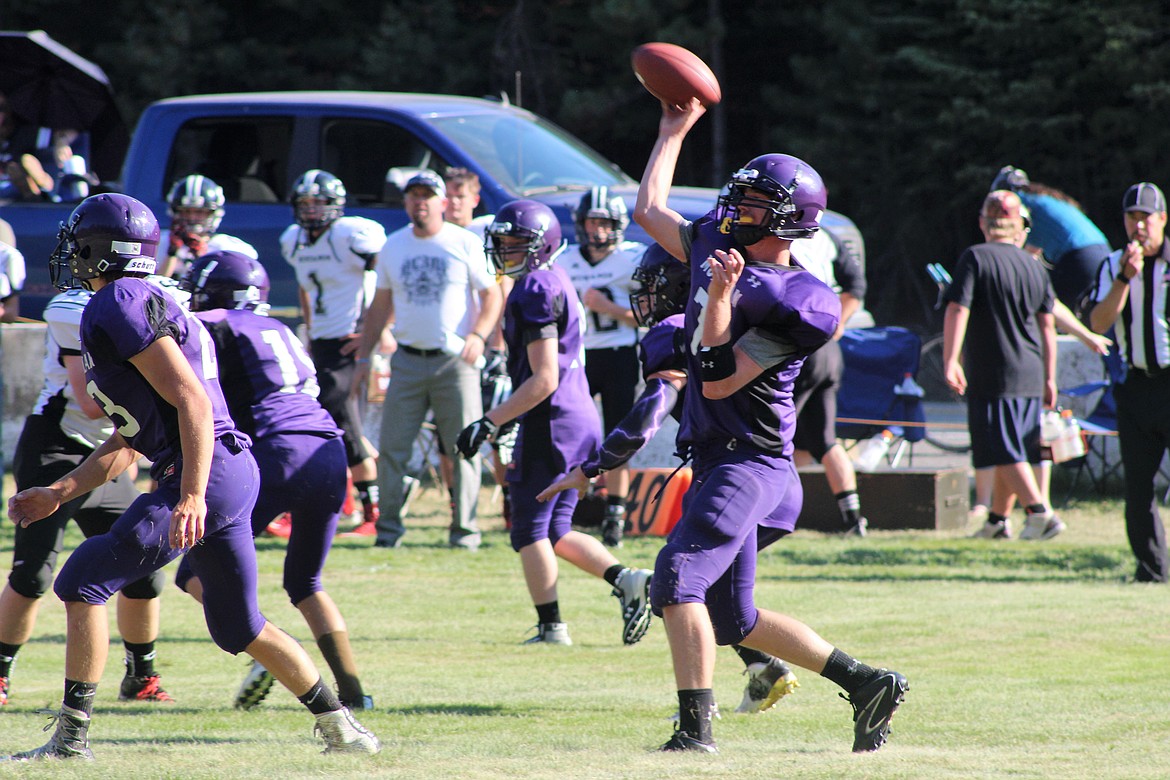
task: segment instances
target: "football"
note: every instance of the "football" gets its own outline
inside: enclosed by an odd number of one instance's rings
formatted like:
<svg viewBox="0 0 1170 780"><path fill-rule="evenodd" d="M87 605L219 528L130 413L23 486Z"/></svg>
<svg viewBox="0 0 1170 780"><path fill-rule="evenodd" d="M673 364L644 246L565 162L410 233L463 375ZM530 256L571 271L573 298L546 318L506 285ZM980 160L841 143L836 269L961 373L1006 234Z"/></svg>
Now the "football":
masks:
<svg viewBox="0 0 1170 780"><path fill-rule="evenodd" d="M721 101L721 88L713 72L702 59L687 49L677 45L661 42L650 42L634 48L631 58L632 67L638 79L649 92L661 100L673 105L683 105L693 98L698 98L705 106Z"/></svg>

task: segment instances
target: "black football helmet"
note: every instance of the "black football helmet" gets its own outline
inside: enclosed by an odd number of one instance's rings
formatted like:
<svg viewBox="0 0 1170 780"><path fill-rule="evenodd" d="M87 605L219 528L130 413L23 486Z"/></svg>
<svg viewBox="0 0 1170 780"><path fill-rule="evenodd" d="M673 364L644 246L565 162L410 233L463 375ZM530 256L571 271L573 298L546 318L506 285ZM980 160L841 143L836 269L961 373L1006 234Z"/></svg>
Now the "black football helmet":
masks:
<svg viewBox="0 0 1170 780"><path fill-rule="evenodd" d="M50 260L50 281L59 289L67 289L106 274L121 272L126 275L148 275L155 272L160 230L157 220L149 208L130 196L114 193L104 193L86 198L72 212L67 222L59 224L58 244Z"/></svg>
<svg viewBox="0 0 1170 780"><path fill-rule="evenodd" d="M269 277L260 262L241 253L233 251L212 251L198 258L191 267L182 286L191 293L190 307L192 311L204 311L214 309L248 309L263 313L268 310Z"/></svg>
<svg viewBox="0 0 1170 780"><path fill-rule="evenodd" d="M293 186L290 200L293 206L295 222L306 230L322 230L343 215L347 192L343 183L334 174L318 169L311 169L303 174ZM307 198L324 199L325 205L307 202Z"/></svg>
<svg viewBox="0 0 1170 780"><path fill-rule="evenodd" d="M592 248L602 249L620 243L624 237L624 230L628 227L629 219L627 208L623 199L618 195L611 195L608 188L604 186L596 186L584 194L572 215L578 244ZM603 239L588 232L585 225L586 219L607 219L611 224L611 232Z"/></svg>
<svg viewBox="0 0 1170 780"><path fill-rule="evenodd" d="M741 246L749 246L770 235L785 239L809 238L820 228L820 220L826 209L827 193L820 175L806 162L787 154L766 154L753 159L732 175L724 194L719 197L717 204L721 232L730 233ZM764 209L765 215L761 222L747 222L741 211L744 206ZM764 197L745 194L748 189L763 193Z"/></svg>
<svg viewBox="0 0 1170 780"><path fill-rule="evenodd" d="M167 196L168 208L172 232L181 235L210 237L217 232L224 215L225 196L222 188L211 179L201 175L189 175L175 182ZM204 209L210 212L204 220L189 222L178 210L190 208Z"/></svg>
<svg viewBox="0 0 1170 780"><path fill-rule="evenodd" d="M690 294L690 268L672 256L658 244L652 244L643 255L632 276L636 286L630 295L632 314L640 327L649 327L672 315L683 312Z"/></svg>

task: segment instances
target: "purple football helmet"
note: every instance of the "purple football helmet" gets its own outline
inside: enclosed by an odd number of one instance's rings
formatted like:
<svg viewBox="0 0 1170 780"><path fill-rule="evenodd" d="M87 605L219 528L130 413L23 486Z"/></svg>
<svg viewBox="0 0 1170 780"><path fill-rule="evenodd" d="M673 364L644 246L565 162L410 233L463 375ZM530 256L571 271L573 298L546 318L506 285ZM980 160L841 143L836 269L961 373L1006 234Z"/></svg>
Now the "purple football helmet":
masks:
<svg viewBox="0 0 1170 780"><path fill-rule="evenodd" d="M293 186L290 200L293 206L295 222L306 230L322 230L344 214L344 206L346 202L346 190L341 180L331 173L320 169L312 169L303 173ZM315 203L303 202L306 198L324 199L324 205Z"/></svg>
<svg viewBox="0 0 1170 780"><path fill-rule="evenodd" d="M52 283L61 290L74 287L78 281L83 282L106 274L147 275L155 272L160 230L157 220L151 210L139 201L127 195L112 193L104 193L86 198L74 210L67 221L60 224L57 246L50 260L50 275Z"/></svg>
<svg viewBox="0 0 1170 780"><path fill-rule="evenodd" d="M212 251L198 258L188 272L183 287L192 294L190 306L192 311L205 311L213 309L250 309L264 314L269 307L267 302L270 285L268 275L260 262L241 253L233 251Z"/></svg>
<svg viewBox="0 0 1170 780"><path fill-rule="evenodd" d="M172 222L171 231L180 235L203 236L211 236L216 233L224 215L225 196L222 188L211 179L201 175L193 174L176 181L167 196L168 212ZM209 212L205 218L199 221L189 222L180 213L180 209L203 209Z"/></svg>
<svg viewBox="0 0 1170 780"><path fill-rule="evenodd" d="M564 247L560 225L555 214L547 205L531 200L516 200L508 203L498 210L492 223L486 231L485 251L499 274L511 276L522 276L531 271L549 267ZM504 241L506 237L521 238L524 242L509 246Z"/></svg>
<svg viewBox="0 0 1170 780"><path fill-rule="evenodd" d="M727 186L727 192L718 199L720 231L731 234L742 246L749 246L770 235L785 239L809 238L818 230L827 202L827 193L820 175L806 162L787 154L766 154L753 159L733 174ZM753 207L765 210L765 215L761 222L743 222L741 214L742 207ZM746 189L761 191L766 197L745 194Z"/></svg>
<svg viewBox="0 0 1170 780"><path fill-rule="evenodd" d="M573 217L578 244L600 249L620 243L623 239L625 230L629 223L628 211L624 201L620 195L612 194L606 186L596 186L583 195L577 207L573 212ZM584 221L591 218L608 220L611 224L611 231L603 241L588 233Z"/></svg>
<svg viewBox="0 0 1170 780"><path fill-rule="evenodd" d="M672 315L683 312L690 294L690 268L672 256L656 242L646 250L632 276L636 286L630 295L632 314L640 327L649 327Z"/></svg>

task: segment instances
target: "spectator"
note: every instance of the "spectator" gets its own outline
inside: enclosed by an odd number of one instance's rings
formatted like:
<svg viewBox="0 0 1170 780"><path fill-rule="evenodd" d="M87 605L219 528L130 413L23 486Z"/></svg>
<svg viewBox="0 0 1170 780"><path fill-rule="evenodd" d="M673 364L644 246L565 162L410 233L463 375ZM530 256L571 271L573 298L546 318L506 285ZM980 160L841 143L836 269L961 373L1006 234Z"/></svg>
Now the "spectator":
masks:
<svg viewBox="0 0 1170 780"><path fill-rule="evenodd" d="M488 214L475 216L475 211L480 204L481 183L477 174L463 167L447 168L444 178L447 194L448 205L445 212L445 217L447 221L471 231L483 239L486 229L492 222L492 215Z"/></svg>
<svg viewBox="0 0 1170 780"><path fill-rule="evenodd" d="M868 523L862 513L853 461L836 438L837 397L844 369L844 361L839 341L848 321L861 306L866 290L864 273L855 254L841 254L826 230L818 230L811 238L794 240L790 246L793 259L836 292L842 306L842 314L832 339L806 359L793 387L797 422L793 440L795 465L801 466L813 461L823 464L825 477L836 500L842 520L839 532L865 537Z"/></svg>
<svg viewBox="0 0 1170 780"><path fill-rule="evenodd" d="M377 257L386 240L385 230L376 222L360 217L345 217L346 190L341 180L325 170L313 169L304 173L293 186L291 197L295 221L280 236L281 253L295 271L299 287L301 310L320 387L319 400L343 432L352 480L362 506L363 521L352 533L372 537L379 514L378 469L369 444L363 435L362 408L365 399L350 392L356 376L367 373L356 371L355 354L361 335L358 330L368 304L367 286L372 280Z"/></svg>
<svg viewBox="0 0 1170 780"><path fill-rule="evenodd" d="M514 390L510 397L465 428L458 437L457 448L465 459L473 460L483 443L497 436L502 427L520 420L515 456L508 472L512 498L511 544L520 556L528 590L538 616L537 633L526 644L572 645L571 636L560 612L558 593L558 555L608 584L622 605L623 643L634 644L645 635L651 620L648 604L650 571L625 567L594 537L572 530L572 517L577 501L576 492L563 492L547 503L538 502L537 495L556 478L581 463L597 444L601 426L588 392L581 361L582 337L581 309L569 278L554 262L563 247L558 219L547 205L528 200L516 200L502 206L488 232L488 251L496 271L516 278L506 305L505 334L509 350L509 372Z"/></svg>
<svg viewBox="0 0 1170 780"><path fill-rule="evenodd" d="M1106 237L1084 212L1077 201L1056 188L1030 180L1025 171L1006 165L999 172L992 183L991 190L1007 189L1016 193L1031 213L1031 228L1025 248L1043 253L1056 297L1075 313L1081 314L1085 297L1096 281L1098 269L1110 250Z"/></svg>
<svg viewBox="0 0 1170 780"><path fill-rule="evenodd" d="M89 195L89 186L99 184L96 175L90 173L84 157L75 153L71 145L80 137L80 131L72 129L50 130L43 128L37 139L44 138L45 143L39 144L34 153L21 156L21 163L30 180L36 183L36 194L44 199L56 202L80 200Z"/></svg>
<svg viewBox="0 0 1170 780"><path fill-rule="evenodd" d="M0 93L0 201L16 198L29 199L40 199L42 186L51 187L53 182L43 175L39 181L31 176L29 171L25 170L24 164L36 150L38 128L20 120L13 110L5 94Z"/></svg>
<svg viewBox="0 0 1170 780"><path fill-rule="evenodd" d="M13 473L17 490L48 485L75 468L115 431L99 404L87 393L85 370L82 363L79 329L83 310L94 293L77 287L54 296L45 307L46 332L43 388L26 420L14 454ZM11 675L19 649L31 639L41 598L51 585L56 561L63 548L65 527L74 518L86 538L107 532L139 495L129 470L93 492L64 503L44 520L29 527L15 527L12 571L0 595L0 707L8 702ZM126 674L119 689L119 700L170 702L174 700L161 686L154 665L159 623L159 599L167 578L160 570L122 587L117 600L117 621L125 649Z"/></svg>
<svg viewBox="0 0 1170 780"><path fill-rule="evenodd" d="M156 219L142 203L123 195L95 195L80 203L63 231L68 253L56 258L76 280L95 292L81 320L81 342L90 392L116 424L116 432L72 471L47 486L24 489L9 500L9 516L25 528L124 472L141 454L150 460L157 489L133 503L108 533L90 537L74 551L57 576L54 589L66 606L67 623L64 699L48 744L7 757L13 761L93 757L87 737L97 687L102 675L108 642L105 604L115 590L156 571L185 552L194 571L203 575L204 609L213 640L228 653L247 652L275 675L313 714L329 751L377 753L381 746L324 685L311 659L296 641L264 618L257 604L255 552L248 521L258 493L258 473L248 438L235 428L215 374L215 361L207 355L209 336L200 321L144 276L152 270L160 232Z"/></svg>
<svg viewBox="0 0 1170 780"><path fill-rule="evenodd" d="M1021 199L1011 191L997 190L986 196L978 220L987 242L968 248L959 259L953 281L943 297L948 302L944 325L944 369L949 387L966 398L974 468L996 467L996 482L989 516L975 536L1006 539L1012 536L1009 514L1017 497L1024 503L1027 515L1021 540L1051 539L1066 528L1045 500L1031 468L1040 462L1039 428L1041 408L1056 405L1056 359L1052 285L1042 267L1020 248L1026 229Z"/></svg>
<svg viewBox="0 0 1170 780"><path fill-rule="evenodd" d="M169 230L164 232L160 241L159 276L184 279L192 261L211 251L230 251L237 252L258 260L258 252L249 244L236 237L218 231L225 212L225 198L222 188L209 178L198 174L192 174L174 182L167 196L168 212L171 222Z"/></svg>
<svg viewBox="0 0 1170 780"><path fill-rule="evenodd" d="M425 170L411 177L403 191L410 224L390 234L378 256L376 292L363 324L358 355L360 363L353 386L355 394L368 370L369 357L389 323L393 323L391 378L383 408L394 411L383 415L379 444L383 511L376 525L376 547L398 547L405 532L401 513L402 487L417 436L429 409L433 413L441 440L454 442L462 428L482 415L480 370L488 338L498 319L502 303L500 290L487 266L482 245L473 233L443 220L447 202L444 181L436 172ZM481 483L481 464L478 457L455 463L453 485L455 504L448 542L453 547L475 551L481 543L476 507Z"/></svg>
<svg viewBox="0 0 1170 780"><path fill-rule="evenodd" d="M1170 248L1165 239L1167 216L1166 198L1159 187L1144 181L1127 189L1122 204L1128 245L1110 254L1101 268L1090 322L1094 332L1103 333L1115 326L1118 347L1128 371L1125 380L1113 388L1117 409L1117 426L1125 483L1125 519L1129 543L1137 561L1135 581L1165 583L1170 575L1165 531L1153 485L1170 438L1170 324L1167 320L1166 303L1170 298Z"/></svg>
<svg viewBox="0 0 1170 780"><path fill-rule="evenodd" d="M810 165L788 155L770 154L755 158L733 175L715 210L691 224L667 205L671 182L684 137L706 109L695 99L685 106L663 105L658 135L639 188L635 217L641 226L672 255L690 264L692 290L684 318L688 376L697 381L686 396L678 443L692 453L694 478L683 515L657 558L651 595L654 611L664 617L678 692L680 721L674 735L661 749L718 752L712 735L714 650L717 644L741 644L818 672L843 688L854 708L854 752L874 751L886 742L889 724L908 687L902 674L865 665L834 647L804 623L780 613L756 608L753 595L759 519L775 516L801 485L790 457L795 418L790 391L804 357L830 339L840 319L840 302L828 287L808 273L791 269L790 242L814 234L826 206L823 182ZM791 530L795 512L786 514L780 530Z"/></svg>
<svg viewBox="0 0 1170 780"><path fill-rule="evenodd" d="M569 247L558 261L570 278L586 310L585 369L591 395L600 397L604 433L610 433L633 407L639 375L639 366L636 349L638 334L630 302L630 294L633 288L632 274L646 248L644 244L623 239L629 220L626 205L620 196L603 187L594 187L583 195L573 214L578 244ZM602 523L602 538L605 546L620 547L625 525L626 503L630 482L629 466L622 464L605 474L606 510Z"/></svg>
<svg viewBox="0 0 1170 780"><path fill-rule="evenodd" d="M26 272L23 254L13 245L0 240L0 322L10 323L16 321L19 317L19 295L24 285Z"/></svg>

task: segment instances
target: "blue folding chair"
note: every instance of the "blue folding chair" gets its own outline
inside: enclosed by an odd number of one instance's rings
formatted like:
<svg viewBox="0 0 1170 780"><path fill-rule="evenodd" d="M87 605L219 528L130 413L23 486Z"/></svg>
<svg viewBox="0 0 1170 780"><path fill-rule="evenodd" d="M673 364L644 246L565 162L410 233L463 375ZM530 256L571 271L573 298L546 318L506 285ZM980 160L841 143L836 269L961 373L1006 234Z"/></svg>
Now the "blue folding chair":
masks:
<svg viewBox="0 0 1170 780"><path fill-rule="evenodd" d="M926 431L924 425L899 425L904 422L925 423L925 413L922 401L922 388L916 384L922 339L916 334L902 327L874 327L845 330L840 342L845 365L841 387L838 394L838 420L836 431L839 438L861 440L880 434L884 430L888 430L896 437L886 459L895 468L908 448L912 459L912 445L925 437ZM867 422L842 422L841 419Z"/></svg>

